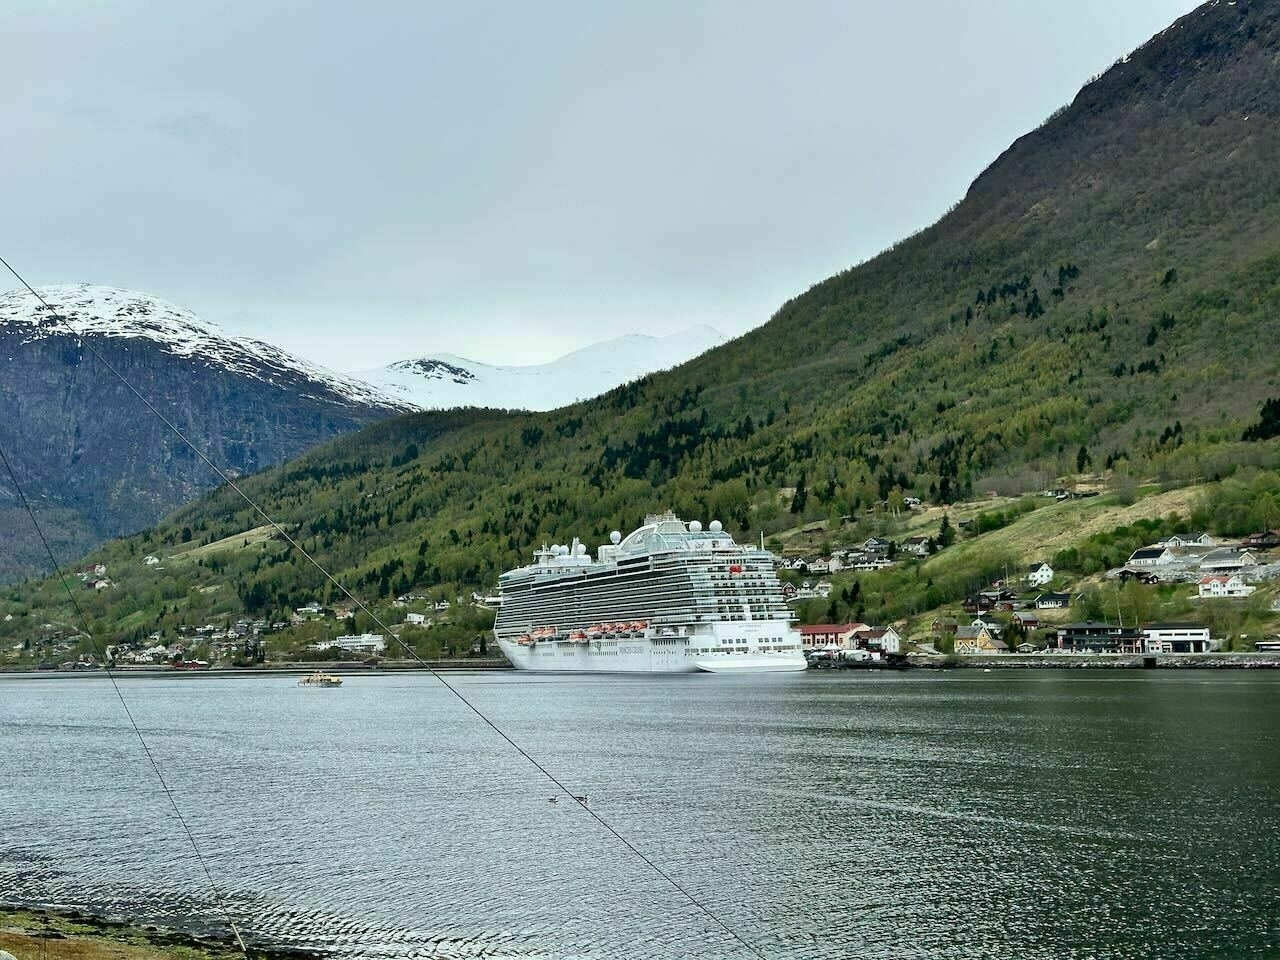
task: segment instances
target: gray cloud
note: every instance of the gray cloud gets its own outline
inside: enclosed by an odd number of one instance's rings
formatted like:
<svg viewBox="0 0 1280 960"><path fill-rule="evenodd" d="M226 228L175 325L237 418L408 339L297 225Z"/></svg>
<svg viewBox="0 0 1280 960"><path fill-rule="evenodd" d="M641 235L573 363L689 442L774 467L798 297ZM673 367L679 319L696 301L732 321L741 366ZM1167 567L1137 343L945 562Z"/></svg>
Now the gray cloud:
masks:
<svg viewBox="0 0 1280 960"><path fill-rule="evenodd" d="M1071 97L1083 82L1193 6L1187 0L1091 1L1053 5L1000 0L973 8L936 0L905 4L798 3L459 5L384 2L341 7L277 2L207 6L138 1L111 5L69 2L14 10L0 81L17 94L0 105L0 150L5 158L7 255L37 282L92 281L149 289L244 334L266 338L320 362L347 369L442 350L492 361L531 363L605 336L640 330L661 333L704 321L733 334L762 323L784 299L936 219L1000 150Z"/></svg>

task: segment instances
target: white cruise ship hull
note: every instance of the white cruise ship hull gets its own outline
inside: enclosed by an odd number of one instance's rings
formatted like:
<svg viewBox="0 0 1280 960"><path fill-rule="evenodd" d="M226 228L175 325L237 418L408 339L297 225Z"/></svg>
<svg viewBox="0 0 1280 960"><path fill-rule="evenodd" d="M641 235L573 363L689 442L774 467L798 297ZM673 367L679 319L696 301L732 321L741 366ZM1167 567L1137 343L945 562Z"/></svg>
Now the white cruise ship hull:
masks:
<svg viewBox="0 0 1280 960"><path fill-rule="evenodd" d="M628 673L765 673L802 671L808 666L800 649L799 636L785 622L709 624L706 629L690 636L674 637L641 637L593 640L587 643L554 640L525 645L498 637L499 646L517 669L546 672Z"/></svg>

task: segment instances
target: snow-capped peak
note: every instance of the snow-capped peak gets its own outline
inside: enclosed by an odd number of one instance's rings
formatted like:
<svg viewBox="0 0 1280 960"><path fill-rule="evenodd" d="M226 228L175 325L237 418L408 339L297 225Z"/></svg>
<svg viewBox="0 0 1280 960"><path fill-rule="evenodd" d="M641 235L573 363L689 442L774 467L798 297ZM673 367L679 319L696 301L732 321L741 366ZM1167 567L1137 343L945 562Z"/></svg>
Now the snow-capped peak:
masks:
<svg viewBox="0 0 1280 960"><path fill-rule="evenodd" d="M628 335L585 347L546 364L523 366L492 365L445 353L392 363L385 367L352 374L423 409L475 406L532 410L550 410L597 395L642 375L676 366L726 341L726 337L711 327L699 325L664 337Z"/></svg>
<svg viewBox="0 0 1280 960"><path fill-rule="evenodd" d="M150 294L107 286L87 284L46 285L35 288L47 307L24 288L0 294L0 332L9 331L27 342L73 333L79 337L102 337L150 340L169 354L223 367L236 374L267 382L289 381L301 386L304 394L310 389L324 388L353 403L407 410L415 406L364 381L309 363L264 342L230 335L215 324L198 317L190 311Z"/></svg>

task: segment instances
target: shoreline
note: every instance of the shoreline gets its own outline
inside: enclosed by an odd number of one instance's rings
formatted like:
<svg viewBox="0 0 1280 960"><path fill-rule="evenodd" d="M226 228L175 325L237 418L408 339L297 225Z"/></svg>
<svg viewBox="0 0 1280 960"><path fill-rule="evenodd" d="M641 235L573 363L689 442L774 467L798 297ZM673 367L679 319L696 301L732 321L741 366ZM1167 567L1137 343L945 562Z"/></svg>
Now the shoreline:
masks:
<svg viewBox="0 0 1280 960"><path fill-rule="evenodd" d="M1107 669L1162 670L1280 670L1280 653L1235 652L1229 653L1179 654L1020 654L930 656L909 654L910 667L931 670L956 669L1048 669L1071 670Z"/></svg>
<svg viewBox="0 0 1280 960"><path fill-rule="evenodd" d="M466 659L425 661L425 665L416 661L385 661L375 665L352 661L344 662L322 661L261 665L250 667L179 668L155 666L116 666L109 671L114 678L208 676L223 678L234 677L273 677L304 676L319 670L340 675L367 675L444 672L455 673L514 669L506 658L492 657ZM101 667L90 669L39 669L35 667L13 668L0 668L0 678L40 678L59 679L81 677L106 676L107 670Z"/></svg>
<svg viewBox="0 0 1280 960"><path fill-rule="evenodd" d="M173 929L115 919L78 910L53 907L22 907L0 901L0 951L8 951L20 960L38 957L74 956L78 960L155 960L159 957L174 956L189 960L235 960L244 957L233 936L198 936ZM247 942L249 957L255 960L321 960L325 954L301 949L275 947Z"/></svg>

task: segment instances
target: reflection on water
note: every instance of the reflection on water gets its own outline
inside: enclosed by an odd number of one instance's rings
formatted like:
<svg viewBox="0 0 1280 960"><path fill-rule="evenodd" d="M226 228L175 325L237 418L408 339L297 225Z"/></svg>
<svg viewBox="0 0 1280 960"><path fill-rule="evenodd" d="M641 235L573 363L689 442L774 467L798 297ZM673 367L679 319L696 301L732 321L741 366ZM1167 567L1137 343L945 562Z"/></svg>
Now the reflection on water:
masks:
<svg viewBox="0 0 1280 960"><path fill-rule="evenodd" d="M450 678L494 721L734 929L769 957L1134 957L1265 956L1280 952L1280 677L1243 674L960 674L947 675L593 678L500 674ZM299 690L290 678L128 678L122 689L238 919L257 938L355 957L734 957L742 949L571 802L548 802L556 790L430 676L352 676L337 690ZM0 680L0 900L73 906L193 929L221 929L202 873L105 677Z"/></svg>

